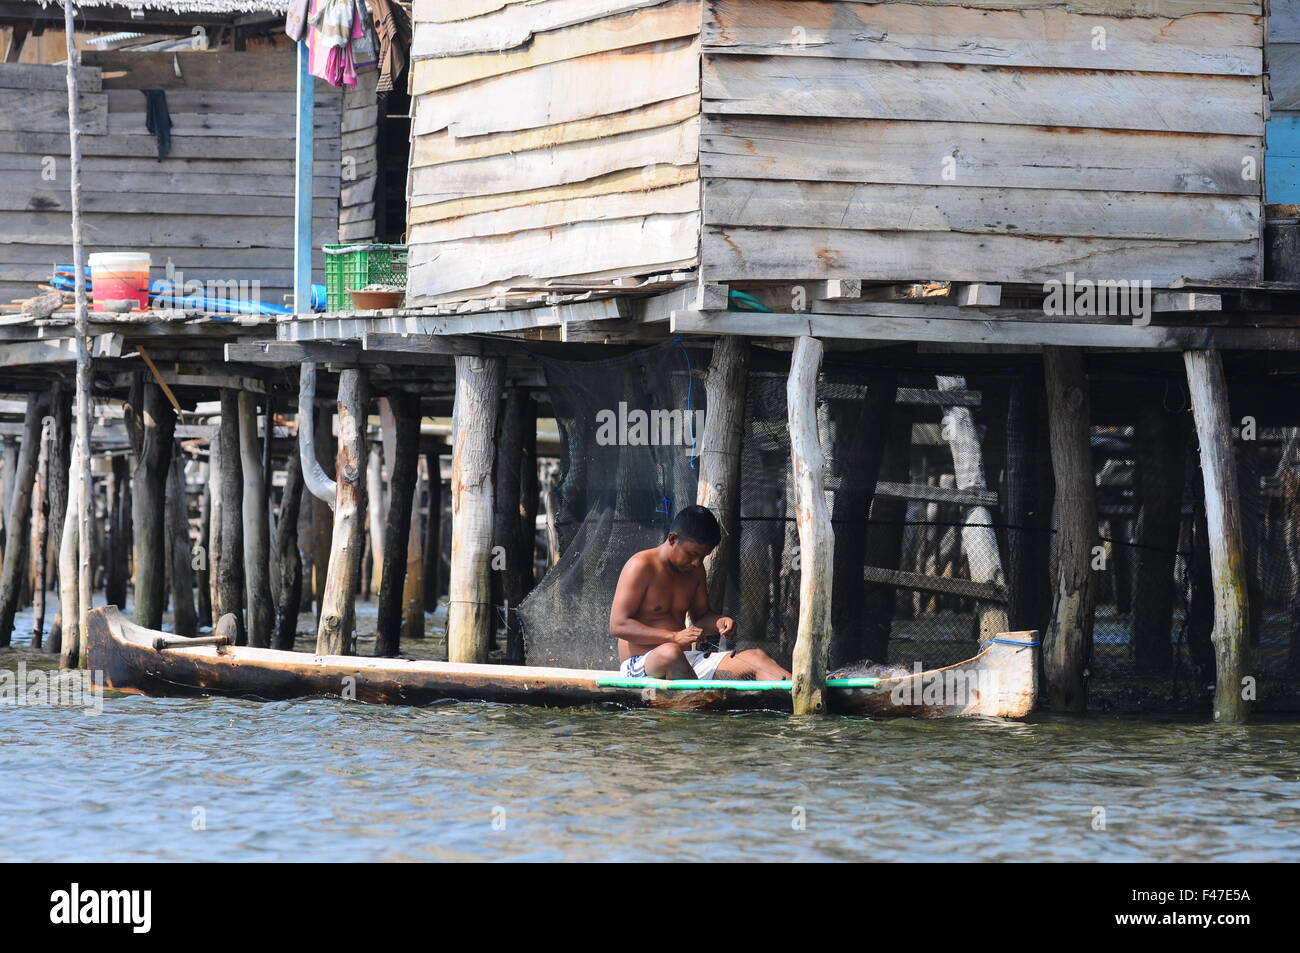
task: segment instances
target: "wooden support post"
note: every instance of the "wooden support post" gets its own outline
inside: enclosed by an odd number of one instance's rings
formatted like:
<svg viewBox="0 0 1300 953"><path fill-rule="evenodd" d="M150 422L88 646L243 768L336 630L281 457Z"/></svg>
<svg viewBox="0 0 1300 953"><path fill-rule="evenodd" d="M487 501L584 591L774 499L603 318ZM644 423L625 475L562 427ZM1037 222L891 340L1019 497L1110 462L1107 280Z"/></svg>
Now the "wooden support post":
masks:
<svg viewBox="0 0 1300 953"><path fill-rule="evenodd" d="M502 361L498 357L456 356L456 390L453 416L452 497L452 540L447 631L449 662L487 662L492 619L489 571L493 520L493 441L502 386Z"/></svg>
<svg viewBox="0 0 1300 953"><path fill-rule="evenodd" d="M395 657L400 649L404 595L407 567L407 553L416 480L420 421L418 396L407 394L392 395L387 400L393 420L392 424L394 453L389 475L389 505L380 539L384 548L381 555L375 557L384 567L378 592L375 656ZM379 448L375 447L371 459L377 458Z"/></svg>
<svg viewBox="0 0 1300 953"><path fill-rule="evenodd" d="M243 522L242 500L243 494L239 426L239 394L234 389L221 389L221 422L217 437L220 442L221 550L218 566L218 605L213 609L218 619L228 614L234 615L237 627L235 645L246 645L245 608Z"/></svg>
<svg viewBox="0 0 1300 953"><path fill-rule="evenodd" d="M517 640L508 647L509 657L522 665L525 661L522 626L513 611L533 589L536 581L535 571L536 543L536 519L539 502L539 478L537 454L537 431L538 411L537 402L530 393L523 393L521 408L521 435L518 554L514 587L510 593L512 620L511 636Z"/></svg>
<svg viewBox="0 0 1300 953"><path fill-rule="evenodd" d="M1214 627L1212 635L1216 662L1215 721L1233 723L1246 721L1249 708L1242 689L1248 662L1248 602L1236 468L1234 462L1227 389L1220 353L1212 350L1183 353L1194 419L1200 447L1200 463L1204 488L1211 571L1215 597Z"/></svg>
<svg viewBox="0 0 1300 953"><path fill-rule="evenodd" d="M367 497L367 522L368 550L370 554L370 570L368 578L363 580L365 599L372 593L377 594L381 591L385 552L384 544L385 514L385 500L383 474L383 453L379 444L372 444L369 450L366 473ZM389 476L390 482L393 476L390 470Z"/></svg>
<svg viewBox="0 0 1300 953"><path fill-rule="evenodd" d="M871 504L864 560L865 566L896 570L902 565L908 503L905 499L878 497ZM862 608L864 624L861 639L862 656L879 663L886 663L893 622L898 606L905 602L910 610L911 594L900 596L893 586L870 583L863 586ZM894 407L889 429L882 432L883 451L877 480L909 484L913 414L906 408Z"/></svg>
<svg viewBox="0 0 1300 953"><path fill-rule="evenodd" d="M131 559L131 498L129 461L125 455L115 455L111 461L111 489L109 520L109 535L107 545L107 569L104 580L105 599L107 604L125 608L127 596L127 585Z"/></svg>
<svg viewBox="0 0 1300 953"><path fill-rule="evenodd" d="M443 489L440 466L440 456L436 453L424 454L426 470L428 474L428 494L429 498L423 556L424 604L429 609L436 609L441 591Z"/></svg>
<svg viewBox="0 0 1300 953"><path fill-rule="evenodd" d="M197 590L197 624L201 627L213 625L211 593L212 579L208 554L208 543L211 532L212 494L210 465L206 470L206 477L202 482L200 497L200 515L196 548L194 552L198 558L194 563L197 567L195 571Z"/></svg>
<svg viewBox="0 0 1300 953"><path fill-rule="evenodd" d="M496 629L504 633L507 657L513 661L519 660L513 653L518 651L522 657L522 636L513 610L518 606L521 551L520 535L522 530L519 511L523 430L522 394L517 387L509 387L505 392L497 438L493 493L494 509L493 536L493 555L490 575L493 606L507 608L503 615L493 611L493 619L503 623Z"/></svg>
<svg viewBox="0 0 1300 953"><path fill-rule="evenodd" d="M215 627L221 616L220 564L223 550L222 539L223 520L221 440L219 431L209 439L209 465L208 494L210 499L209 516L209 533L206 542L206 563L208 570L211 624Z"/></svg>
<svg viewBox="0 0 1300 953"><path fill-rule="evenodd" d="M867 524L895 409L898 375L890 369L871 373L865 398L859 401L836 401L831 408L835 429L831 469L841 482L834 495L831 515L835 546L831 641L828 664L833 668L869 657L865 637L868 627L864 573L866 567L868 535L876 530Z"/></svg>
<svg viewBox="0 0 1300 953"><path fill-rule="evenodd" d="M176 419L174 410L155 381L140 375L132 387L127 419L133 449L137 460L132 481L132 525L135 569L134 618L137 625L156 630L160 628L167 597L165 573L165 498Z"/></svg>
<svg viewBox="0 0 1300 953"><path fill-rule="evenodd" d="M425 635L425 614L423 596L422 564L423 548L420 507L425 479L421 460L417 459L416 478L414 482L407 537L406 568L403 588L402 635L404 639L423 639Z"/></svg>
<svg viewBox="0 0 1300 953"><path fill-rule="evenodd" d="M1043 660L1050 704L1055 711L1083 712L1086 707L1085 667L1092 640L1095 594L1091 568L1092 550L1097 541L1098 528L1095 511L1094 477L1090 439L1090 399L1080 349L1047 347L1044 354L1050 421L1050 443L1056 485L1057 535L1057 583L1052 615L1044 640Z"/></svg>
<svg viewBox="0 0 1300 953"><path fill-rule="evenodd" d="M299 612L302 604L303 566L298 547L298 526L304 483L300 461L300 448L295 442L286 467L286 479L282 493L275 542L275 557L279 565L276 610L272 639L273 649L293 650Z"/></svg>
<svg viewBox="0 0 1300 953"><path fill-rule="evenodd" d="M971 581L1005 587L1005 578L991 511L982 505L966 508L961 531L961 550L966 555ZM951 449L955 471L955 483L958 490L987 489L981 444L970 407L950 406L945 409L942 428ZM1009 629L1005 604L981 602L976 605L979 617L979 638L982 643ZM965 377L940 375L936 378L939 391L958 391L966 389Z"/></svg>
<svg viewBox="0 0 1300 953"><path fill-rule="evenodd" d="M820 340L802 335L795 342L787 385L787 401L791 455L791 475L800 545L800 571L798 623L792 661L793 689L793 710L795 714L819 713L825 710L825 677L831 618L834 541L823 482L824 455L818 436L816 390L823 349Z"/></svg>
<svg viewBox="0 0 1300 953"><path fill-rule="evenodd" d="M350 368L342 371L339 380L337 409L338 417L338 448L335 471L336 475L333 534L316 648L317 653L323 655L352 654L355 601L363 546L364 468L365 464L366 378L363 369Z"/></svg>
<svg viewBox="0 0 1300 953"><path fill-rule="evenodd" d="M1137 671L1144 674L1168 672L1172 664L1172 635L1174 600L1174 574L1180 527L1187 435L1183 426L1151 398L1140 400L1135 443L1137 470L1136 478L1140 511L1137 527L1137 575L1132 632L1134 660Z"/></svg>
<svg viewBox="0 0 1300 953"><path fill-rule="evenodd" d="M42 422L46 407L44 396L29 395L25 410L21 446L14 473L13 494L9 502L5 523L6 535L2 568L0 572L0 648L10 645L24 574L25 557L29 546L32 495L39 456Z"/></svg>
<svg viewBox="0 0 1300 953"><path fill-rule="evenodd" d="M54 418L54 443L51 450L50 466L49 547L51 555L46 579L58 580L58 561L67 509L71 460L71 444L72 396L70 390L57 383L52 390L52 411ZM60 605L53 619L49 638L45 644L50 652L57 653L60 647L62 606Z"/></svg>
<svg viewBox="0 0 1300 953"><path fill-rule="evenodd" d="M242 514L244 531L242 552L243 556L247 613L247 642L252 647L270 647L273 621L273 609L269 576L270 548L267 497L260 443L257 437L257 410L254 394L242 389L238 394L240 453L243 484Z"/></svg>
<svg viewBox="0 0 1300 953"><path fill-rule="evenodd" d="M192 542L189 529L189 511L185 472L185 462L178 448L173 450L166 493L166 535L171 544L170 573L174 633L181 636L198 636L198 619L194 601L194 572L192 568Z"/></svg>
<svg viewBox="0 0 1300 953"><path fill-rule="evenodd" d="M33 596L32 646L37 649L42 648L47 586L48 587L46 550L49 527L47 510L51 452L55 437L55 419L47 415L42 422L40 442L32 504L32 526L30 556Z"/></svg>
<svg viewBox="0 0 1300 953"><path fill-rule="evenodd" d="M74 475L70 482L70 491L60 546L59 561L59 595L61 618L60 653L60 669L78 668L81 648L80 631L80 616L76 608L78 604L80 569L79 557L80 513L82 509L81 496L83 481L74 476L80 472L80 444L74 444L70 462L70 470Z"/></svg>
<svg viewBox="0 0 1300 953"><path fill-rule="evenodd" d="M740 468L750 348L748 342L738 336L722 336L715 341L706 383L706 400L707 412L701 439L696 503L713 511L722 529L722 539L705 562L710 603L714 610L721 611L726 601L729 578L737 567L739 552ZM749 633L736 633L748 637Z"/></svg>

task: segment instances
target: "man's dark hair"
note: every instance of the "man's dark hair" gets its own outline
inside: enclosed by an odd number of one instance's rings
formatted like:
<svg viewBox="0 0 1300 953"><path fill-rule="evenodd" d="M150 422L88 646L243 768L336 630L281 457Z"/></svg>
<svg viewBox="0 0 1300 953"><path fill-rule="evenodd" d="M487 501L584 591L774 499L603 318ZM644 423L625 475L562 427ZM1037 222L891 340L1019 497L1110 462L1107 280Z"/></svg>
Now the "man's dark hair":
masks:
<svg viewBox="0 0 1300 953"><path fill-rule="evenodd" d="M685 508L676 515L669 528L669 533L675 533L684 540L715 548L721 540L721 529L716 518L708 508L698 505L693 505Z"/></svg>

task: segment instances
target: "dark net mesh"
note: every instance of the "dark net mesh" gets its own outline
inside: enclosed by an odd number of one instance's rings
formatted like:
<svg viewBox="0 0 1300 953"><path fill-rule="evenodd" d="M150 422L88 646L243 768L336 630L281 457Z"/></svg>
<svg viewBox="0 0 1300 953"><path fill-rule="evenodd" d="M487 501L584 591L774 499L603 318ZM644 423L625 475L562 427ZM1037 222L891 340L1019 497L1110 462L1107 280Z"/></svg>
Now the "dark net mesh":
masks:
<svg viewBox="0 0 1300 953"><path fill-rule="evenodd" d="M1003 367L918 366L917 357L850 359L828 352L817 387L819 434L827 459L824 475L835 540L830 666L852 669L867 661L934 669L975 655L982 632L1048 628L1053 596L1053 483L1042 363L1037 357ZM1087 663L1091 704L1098 708L1192 708L1206 705L1213 682L1213 598L1196 441L1177 366L1155 385L1142 367L1102 368L1091 367L1094 391L1092 439L1097 491L1098 534L1094 556L1095 625ZM557 526L563 555L520 608L529 664L614 668L618 660L607 617L619 572L633 552L659 544L673 513L695 500L697 471L691 447L702 431L708 350L675 342L597 364L541 359L563 443ZM788 666L798 616L799 548L792 496L786 404L787 353L755 348L747 376L738 515L722 610L737 619L737 648L760 647ZM1263 427L1241 431L1237 446L1252 625L1252 667L1262 704L1283 707L1295 701L1300 663L1300 428ZM1295 406L1289 385L1274 381L1277 393L1257 399ZM658 423L652 431L635 431L636 410ZM1137 406L1149 408L1136 424L1115 425L1109 418L1135 416Z"/></svg>

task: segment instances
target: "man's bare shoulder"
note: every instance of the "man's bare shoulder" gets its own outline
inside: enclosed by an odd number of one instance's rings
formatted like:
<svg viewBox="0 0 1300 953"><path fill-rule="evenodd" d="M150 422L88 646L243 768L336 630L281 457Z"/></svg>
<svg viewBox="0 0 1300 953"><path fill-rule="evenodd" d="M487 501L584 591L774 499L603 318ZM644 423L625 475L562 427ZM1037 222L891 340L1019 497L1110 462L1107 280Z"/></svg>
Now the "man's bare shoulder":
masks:
<svg viewBox="0 0 1300 953"><path fill-rule="evenodd" d="M623 571L637 574L656 571L658 567L658 562L656 558L656 549L650 548L636 553L629 558L625 564Z"/></svg>

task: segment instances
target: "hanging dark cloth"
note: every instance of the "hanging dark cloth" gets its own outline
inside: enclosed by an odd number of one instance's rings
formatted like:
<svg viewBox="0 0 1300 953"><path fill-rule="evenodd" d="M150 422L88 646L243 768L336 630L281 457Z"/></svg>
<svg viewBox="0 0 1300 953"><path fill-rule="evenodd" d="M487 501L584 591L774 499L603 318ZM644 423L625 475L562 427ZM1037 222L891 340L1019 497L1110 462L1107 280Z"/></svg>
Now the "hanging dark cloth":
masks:
<svg viewBox="0 0 1300 953"><path fill-rule="evenodd" d="M146 114L146 130L156 137L158 145L158 156L160 160L169 155L171 147L171 130L172 126L165 91L161 89L143 89L142 92L147 99Z"/></svg>

